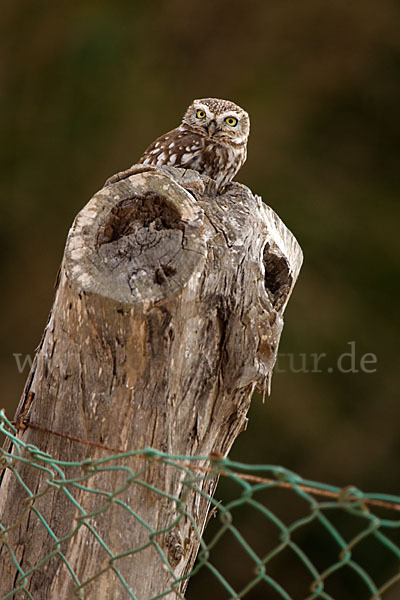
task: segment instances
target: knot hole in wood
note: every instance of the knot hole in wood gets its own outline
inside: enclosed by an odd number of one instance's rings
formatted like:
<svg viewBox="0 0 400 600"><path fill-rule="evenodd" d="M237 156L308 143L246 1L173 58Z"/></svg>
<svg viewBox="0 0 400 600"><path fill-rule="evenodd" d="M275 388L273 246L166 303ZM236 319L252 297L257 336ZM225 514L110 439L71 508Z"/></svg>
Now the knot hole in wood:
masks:
<svg viewBox="0 0 400 600"><path fill-rule="evenodd" d="M157 236L155 232L171 229L179 229L183 231L184 227L179 214L168 202L166 198L154 192L150 191L141 195L136 194L124 199L114 206L110 212L108 220L99 228L98 237L98 246L112 242L117 241L124 237L133 235L139 237L138 241L140 245L152 244Z"/></svg>
<svg viewBox="0 0 400 600"><path fill-rule="evenodd" d="M193 226L186 222L171 201L160 193L151 190L144 192L132 193L115 204L98 228L97 237L97 253L106 268L116 276L118 272L125 278L134 297L160 299L175 289L181 289L193 271L194 266L200 257L189 250L188 238L193 238ZM155 288L162 294L156 293Z"/></svg>
<svg viewBox="0 0 400 600"><path fill-rule="evenodd" d="M290 266L286 257L278 253L274 252L272 245L267 242L264 248L263 259L264 267L265 271L264 278L265 287L269 298L275 310L279 311L285 303L292 288L293 284L293 278L290 272Z"/></svg>

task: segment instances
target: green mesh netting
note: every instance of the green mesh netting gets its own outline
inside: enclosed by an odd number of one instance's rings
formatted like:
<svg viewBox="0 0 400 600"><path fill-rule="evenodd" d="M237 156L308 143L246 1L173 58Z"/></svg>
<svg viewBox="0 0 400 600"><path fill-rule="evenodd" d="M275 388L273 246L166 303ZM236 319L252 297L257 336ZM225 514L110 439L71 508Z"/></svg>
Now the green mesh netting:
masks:
<svg viewBox="0 0 400 600"><path fill-rule="evenodd" d="M66 568L75 585L75 597L84 599L89 583L107 569L112 569L126 592L126 598L136 598L135 591L129 588L118 568L119 558L98 534L96 539L109 558L87 581L80 581L61 549L61 543L38 508L34 491L29 488L21 476L21 463L45 473L46 486L40 492L41 497L54 488L69 502L76 504L74 488L84 489L89 494L105 494L91 485L98 473L123 467L126 477L125 485L106 497L107 502L100 509L104 516L113 503L119 503L130 520L139 518L134 509L123 501L123 492L130 486L144 486L144 473L156 461L184 474L183 485L205 496L199 485L200 478L221 477L215 498L207 496L212 508L209 523L202 538L198 532L200 548L196 563L191 573L184 576L191 580L185 597L189 600L204 598L229 599L341 600L385 599L392 600L400 598L400 497L365 493L353 488L340 489L333 486L305 480L285 468L267 465L248 465L227 460L211 460L207 457L173 456L151 449L115 454L106 453L104 458L73 463L56 460L35 446L22 443L15 428L1 410L0 417L0 430L13 444L12 451L1 450L2 467L11 471L26 492L26 501L17 521L12 523L3 522L0 514L0 539L11 567L19 573L14 586L1 598L24 597L35 600L29 589L29 579L35 571L46 568L48 561L56 559ZM10 532L28 518L32 510L52 542L52 551L44 556L38 555L36 564L24 572L17 551L10 542ZM162 598L175 591L177 599L183 597L178 591L181 579L174 579L174 571L157 541L158 532L142 522L148 531L148 542L130 550L131 556L153 545L158 554L161 568L168 569L171 574L171 585L161 593L151 599ZM76 524L70 537L77 536L81 527L90 527L90 515L78 504ZM191 518L181 497L176 499L153 487L153 493L162 494L176 505L178 518ZM128 468L127 459L141 456L144 466L139 470ZM206 460L209 466L199 474L199 464L204 465ZM72 466L75 474L73 480L67 476Z"/></svg>

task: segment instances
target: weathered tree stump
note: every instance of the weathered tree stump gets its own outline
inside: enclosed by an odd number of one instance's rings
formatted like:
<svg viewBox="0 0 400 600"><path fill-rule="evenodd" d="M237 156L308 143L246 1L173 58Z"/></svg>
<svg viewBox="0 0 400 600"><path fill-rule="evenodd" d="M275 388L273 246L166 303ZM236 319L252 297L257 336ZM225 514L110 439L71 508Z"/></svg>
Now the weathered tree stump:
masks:
<svg viewBox="0 0 400 600"><path fill-rule="evenodd" d="M29 419L48 428L127 450L151 447L178 455L227 455L237 435L246 427L246 416L254 387L268 388L283 326L283 313L301 266L302 254L298 243L274 212L247 188L234 182L219 196L213 181L192 171L163 167L159 169L139 167L112 179L78 214L67 239L54 305L19 407L20 414L29 395L34 398L29 410ZM118 568L137 599L145 600L169 588L172 574L163 566L153 546L118 560ZM92 517L91 524L116 555L148 542L149 531L114 505L102 516ZM25 573L52 550L52 540L31 509L18 526L8 533L8 544L13 547ZM59 547L81 582L99 572L109 558L88 528L83 528ZM76 583L57 555L30 576L27 588L35 600L71 600ZM177 578L192 568L199 545L191 524L187 518L157 540ZM161 530L176 518L176 505L142 487L130 486L122 498L155 530ZM56 488L33 502L59 539L69 535L76 525L77 509ZM104 452L30 428L18 435L58 459L73 461L104 456ZM19 521L26 494L8 469L3 475L0 505L3 526ZM112 569L107 569L83 589L85 599L127 598ZM182 493L182 475L162 464L146 472L148 483L178 498ZM0 596L9 593L19 575L6 549L1 547ZM185 499L188 510L202 532L209 506L191 489ZM124 473L114 471L96 475L96 486L111 491L124 484ZM45 475L25 465L18 467L25 482L38 493L45 484ZM82 490L74 496L87 513L95 510L103 499ZM206 479L198 486L212 495L216 479ZM15 598L27 598L22 591Z"/></svg>

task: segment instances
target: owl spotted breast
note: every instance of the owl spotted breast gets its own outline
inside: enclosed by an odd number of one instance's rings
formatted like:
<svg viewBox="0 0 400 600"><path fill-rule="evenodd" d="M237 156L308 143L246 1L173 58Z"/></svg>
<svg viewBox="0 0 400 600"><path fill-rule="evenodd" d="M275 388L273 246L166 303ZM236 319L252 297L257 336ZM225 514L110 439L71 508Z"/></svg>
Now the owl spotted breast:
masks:
<svg viewBox="0 0 400 600"><path fill-rule="evenodd" d="M219 190L231 181L244 163L247 156L247 143L250 127L250 121L247 112L232 102L225 100L210 98L196 100L189 106L183 118L180 126L158 138L149 146L140 159L139 163L157 166L165 165L192 169L205 174L216 181Z"/></svg>

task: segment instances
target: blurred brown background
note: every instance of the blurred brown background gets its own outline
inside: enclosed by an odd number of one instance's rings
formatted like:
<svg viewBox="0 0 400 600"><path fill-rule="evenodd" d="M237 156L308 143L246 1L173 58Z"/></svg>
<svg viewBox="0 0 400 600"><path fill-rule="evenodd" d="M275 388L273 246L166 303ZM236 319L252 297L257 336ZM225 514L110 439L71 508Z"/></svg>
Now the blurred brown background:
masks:
<svg viewBox="0 0 400 600"><path fill-rule="evenodd" d="M274 375L271 397L264 406L256 396L249 414L248 432L242 433L230 457L246 462L280 464L307 477L342 486L350 483L366 490L400 494L399 473L398 295L400 263L398 245L400 55L399 6L395 0L271 1L191 2L180 0L146 2L124 1L44 2L6 0L2 5L0 30L1 172L0 262L2 285L2 315L0 358L3 404L12 416L29 369L20 373L14 354L33 356L51 307L54 283L67 233L75 215L110 175L131 165L154 138L177 125L188 104L196 97L212 96L231 99L249 111L252 122L248 161L237 177L272 206L300 241L306 259L287 311L280 352L292 355L292 366L300 370L304 354L308 370L312 370L312 353L326 353L318 372L291 372L287 355L280 363L282 372ZM353 340L358 373L341 373L335 362ZM366 352L376 355L376 373L360 371L360 359Z"/></svg>

